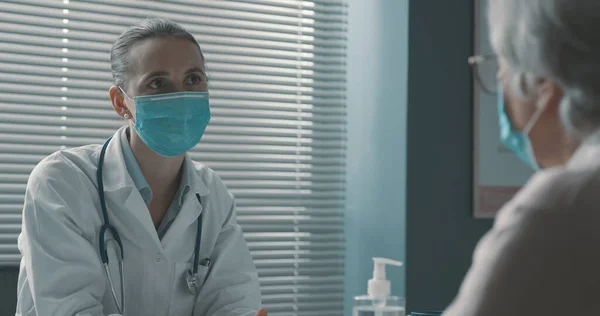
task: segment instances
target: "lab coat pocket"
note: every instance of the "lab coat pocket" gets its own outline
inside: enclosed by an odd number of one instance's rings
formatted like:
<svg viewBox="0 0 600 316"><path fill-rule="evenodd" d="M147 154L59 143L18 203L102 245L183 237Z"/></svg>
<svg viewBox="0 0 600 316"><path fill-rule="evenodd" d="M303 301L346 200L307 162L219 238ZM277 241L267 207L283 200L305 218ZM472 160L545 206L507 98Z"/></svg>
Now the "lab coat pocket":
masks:
<svg viewBox="0 0 600 316"><path fill-rule="evenodd" d="M197 294L191 294L188 284L188 272L191 268L192 264L188 262L184 263L175 263L175 274L174 287L172 293L169 315L191 315L196 301ZM199 288L198 286L198 293L203 285L208 268L201 265L198 268Z"/></svg>

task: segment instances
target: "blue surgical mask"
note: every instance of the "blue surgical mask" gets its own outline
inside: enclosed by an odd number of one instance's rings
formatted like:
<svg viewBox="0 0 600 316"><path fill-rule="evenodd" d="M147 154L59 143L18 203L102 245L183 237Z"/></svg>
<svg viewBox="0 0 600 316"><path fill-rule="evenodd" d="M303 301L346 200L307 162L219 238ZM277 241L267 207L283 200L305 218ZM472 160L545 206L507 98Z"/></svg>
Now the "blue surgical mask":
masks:
<svg viewBox="0 0 600 316"><path fill-rule="evenodd" d="M198 144L203 135L211 117L210 113L208 92L198 92L186 91L181 92L153 95L137 96L133 99L135 104L135 130L145 144L152 150L162 156L171 157L183 154Z"/></svg>
<svg viewBox="0 0 600 316"><path fill-rule="evenodd" d="M530 120L526 125L523 131L519 131L514 128L505 110L504 97L502 86L500 86L498 93L497 105L499 118L500 138L501 142L508 148L523 162L532 168L537 171L540 167L535 156L531 142L528 135L531 130L543 112L543 108L538 108Z"/></svg>

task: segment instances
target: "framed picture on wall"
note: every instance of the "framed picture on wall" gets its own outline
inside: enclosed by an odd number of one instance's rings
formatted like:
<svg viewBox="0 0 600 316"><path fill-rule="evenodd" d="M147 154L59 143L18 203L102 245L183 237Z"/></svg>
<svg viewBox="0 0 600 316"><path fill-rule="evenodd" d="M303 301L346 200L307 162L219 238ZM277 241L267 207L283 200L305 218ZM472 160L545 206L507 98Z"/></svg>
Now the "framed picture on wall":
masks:
<svg viewBox="0 0 600 316"><path fill-rule="evenodd" d="M473 90L473 121L474 127L473 142L473 213L475 218L493 218L503 205L511 199L533 173L531 169L517 159L515 155L500 142L498 122L498 99L496 74L497 70L497 61L493 56L493 52L489 41L487 19L487 0L474 0L474 56L489 56L474 69Z"/></svg>

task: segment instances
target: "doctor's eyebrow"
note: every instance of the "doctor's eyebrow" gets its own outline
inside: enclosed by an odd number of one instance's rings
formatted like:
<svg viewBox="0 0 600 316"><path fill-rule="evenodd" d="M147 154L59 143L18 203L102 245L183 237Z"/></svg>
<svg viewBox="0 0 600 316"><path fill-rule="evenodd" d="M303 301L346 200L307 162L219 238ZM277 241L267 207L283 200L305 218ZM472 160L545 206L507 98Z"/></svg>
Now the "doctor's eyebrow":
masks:
<svg viewBox="0 0 600 316"><path fill-rule="evenodd" d="M148 79L153 77L157 77L168 76L170 73L166 71L158 70L159 71L154 71L144 75L142 81L146 81ZM185 72L186 75L191 73L198 72L202 74L202 75L206 77L206 72L203 68L199 67L192 67Z"/></svg>
<svg viewBox="0 0 600 316"><path fill-rule="evenodd" d="M143 76L141 82L145 82L146 81L150 78L157 77L168 76L169 74L168 72L164 71L154 71L152 72L147 74Z"/></svg>

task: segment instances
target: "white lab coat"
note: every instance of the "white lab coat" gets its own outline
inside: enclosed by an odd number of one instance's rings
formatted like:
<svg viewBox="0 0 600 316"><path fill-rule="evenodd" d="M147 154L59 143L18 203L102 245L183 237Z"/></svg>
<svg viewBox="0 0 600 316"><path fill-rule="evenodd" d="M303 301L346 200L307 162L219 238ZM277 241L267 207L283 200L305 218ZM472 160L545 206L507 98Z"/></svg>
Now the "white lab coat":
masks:
<svg viewBox="0 0 600 316"><path fill-rule="evenodd" d="M220 179L211 169L192 161L186 156L192 186L177 217L163 238L159 239L148 210L125 166L118 130L108 146L103 171L106 200L110 223L118 230L124 246L125 292L125 315L253 315L260 307L260 292L257 273L240 227L237 223L234 199ZM98 250L99 231L103 221L96 181L96 172L101 145L91 145L58 152L43 160L33 171L28 182L24 206L22 231L17 242L22 255L18 285L17 316L46 315L108 315L117 313ZM192 264L198 216L202 212L203 220L200 259L211 258L211 268L199 267L200 281L206 280L196 297L189 293L184 276ZM120 300L120 282L116 257L112 256L109 262L118 298ZM197 201L196 193L202 197L202 205Z"/></svg>

